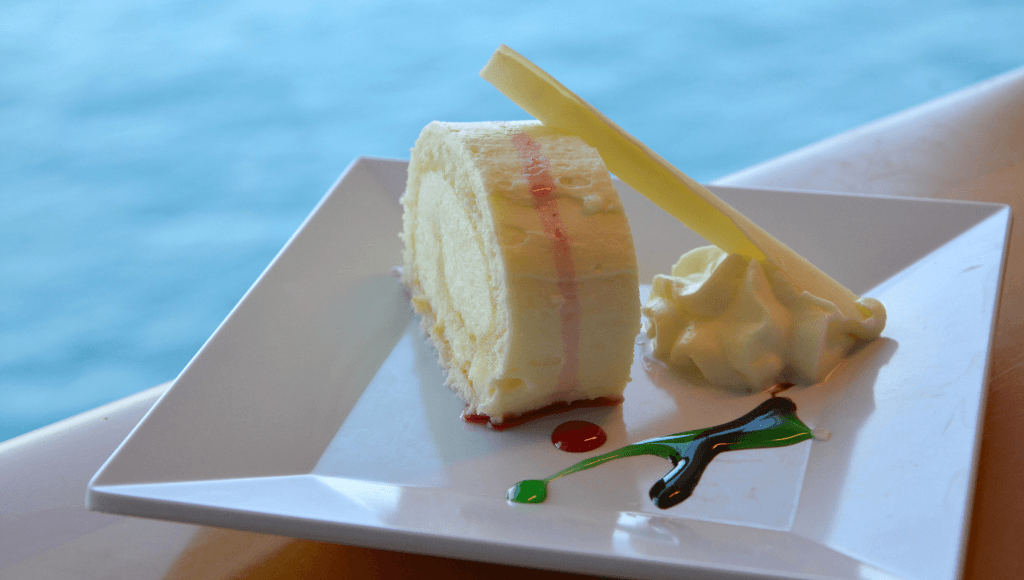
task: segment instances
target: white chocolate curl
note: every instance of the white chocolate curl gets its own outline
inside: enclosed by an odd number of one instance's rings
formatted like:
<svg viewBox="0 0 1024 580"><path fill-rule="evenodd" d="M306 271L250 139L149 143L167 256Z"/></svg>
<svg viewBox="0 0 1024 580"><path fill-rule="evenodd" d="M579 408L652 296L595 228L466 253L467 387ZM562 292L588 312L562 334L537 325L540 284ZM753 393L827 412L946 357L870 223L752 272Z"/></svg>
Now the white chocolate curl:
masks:
<svg viewBox="0 0 1024 580"><path fill-rule="evenodd" d="M769 262L755 260L736 254L728 254L713 245L692 250L681 257L669 275L655 275L649 299L642 312L648 318L647 336L652 339L653 356L670 367L704 380L713 385L741 393L762 391L781 381L810 385L823 381L857 342L876 339L885 327L886 313L884 306L874 298L861 298L856 301L861 317L847 317L834 303L798 289L784 272Z"/></svg>

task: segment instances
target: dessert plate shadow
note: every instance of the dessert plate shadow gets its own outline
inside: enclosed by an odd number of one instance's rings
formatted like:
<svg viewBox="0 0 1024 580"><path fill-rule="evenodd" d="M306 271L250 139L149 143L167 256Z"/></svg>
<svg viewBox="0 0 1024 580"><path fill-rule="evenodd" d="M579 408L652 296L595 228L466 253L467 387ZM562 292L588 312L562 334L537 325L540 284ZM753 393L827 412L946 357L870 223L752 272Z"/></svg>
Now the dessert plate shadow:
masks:
<svg viewBox="0 0 1024 580"><path fill-rule="evenodd" d="M399 195L404 190L406 162L365 157L355 160L187 367L90 482L85 502L93 510L278 534L347 544L595 574L642 578L957 578L962 567L980 436L990 347L1010 221L1009 209L1002 205L787 191L713 188L714 192L856 292L881 299L890 313L884 337L853 354L824 384L786 392L821 438L785 448L724 453L709 466L694 496L676 508L660 511L647 499L647 490L671 465L653 456L621 460L552 482L545 504L508 504L506 489L521 479L544 477L585 457L556 450L547 439L561 421L581 418L601 424L610 439L596 454L649 437L708 426L736 418L763 401L763 394L738 398L688 384L645 359L639 342L626 402L619 408L583 410L539 420L500 434L459 420L462 404L444 385L436 360L390 269L401 262ZM642 281L668 269L682 252L705 242L627 187L617 182L635 238Z"/></svg>

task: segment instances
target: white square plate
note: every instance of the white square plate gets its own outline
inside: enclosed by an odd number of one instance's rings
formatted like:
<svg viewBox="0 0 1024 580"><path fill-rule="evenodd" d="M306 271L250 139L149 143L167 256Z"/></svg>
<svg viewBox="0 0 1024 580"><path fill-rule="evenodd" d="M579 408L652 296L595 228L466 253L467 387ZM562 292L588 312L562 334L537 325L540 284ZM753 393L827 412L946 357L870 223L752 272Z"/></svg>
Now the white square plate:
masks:
<svg viewBox="0 0 1024 580"><path fill-rule="evenodd" d="M788 392L804 421L832 437L783 448L725 453L712 463L693 497L674 509L658 510L647 498L647 490L671 465L655 456L625 459L552 482L548 501L539 505L508 504L505 490L520 479L544 477L582 458L551 447L550 430L571 415L549 417L500 434L459 420L462 404L444 385L433 351L423 340L398 283L388 271L401 260L399 196L405 185L405 161L362 158L355 161L176 381L91 481L86 499L89 509L405 551L623 577L950 579L958 576L964 553L985 394L988 359L1010 220L1009 208L999 205L784 191L714 188L727 201L859 294L874 296L887 305L890 321L882 337L854 355L822 385ZM571 413L603 425L610 440L598 453L645 438L716 424L746 413L765 398L720 396L667 378L638 355L622 407ZM619 184L638 250L642 281L668 268L682 252L704 242L626 186Z"/></svg>

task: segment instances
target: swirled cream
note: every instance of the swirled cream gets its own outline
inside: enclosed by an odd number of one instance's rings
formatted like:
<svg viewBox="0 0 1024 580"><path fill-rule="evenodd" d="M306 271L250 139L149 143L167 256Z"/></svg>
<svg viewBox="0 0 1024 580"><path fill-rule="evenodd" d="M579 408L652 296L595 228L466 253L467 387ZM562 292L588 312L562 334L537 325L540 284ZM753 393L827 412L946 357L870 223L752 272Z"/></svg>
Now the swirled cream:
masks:
<svg viewBox="0 0 1024 580"><path fill-rule="evenodd" d="M655 275L648 301L642 310L653 356L670 367L719 387L738 392L756 392L781 382L811 384L823 381L857 342L877 338L885 327L886 313L884 306L872 297L854 300L855 309L842 309L835 303L798 288L787 273L769 261L755 260L735 253L729 254L713 245L686 252L673 267L670 275Z"/></svg>

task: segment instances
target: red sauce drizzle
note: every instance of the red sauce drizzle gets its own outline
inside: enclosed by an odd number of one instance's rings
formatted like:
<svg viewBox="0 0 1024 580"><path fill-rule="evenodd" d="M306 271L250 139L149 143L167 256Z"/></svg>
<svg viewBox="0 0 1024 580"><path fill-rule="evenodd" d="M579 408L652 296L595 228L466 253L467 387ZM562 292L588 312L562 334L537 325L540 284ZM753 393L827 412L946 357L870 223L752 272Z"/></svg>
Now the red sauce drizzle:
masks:
<svg viewBox="0 0 1024 580"><path fill-rule="evenodd" d="M541 153L541 146L527 133L517 132L510 137L522 163L524 175L528 182L545 233L553 242L553 254L562 302L559 309L563 347L562 366L558 380L558 390L571 390L577 386L578 378L580 331L580 308L575 268L571 253L571 244L559 214L554 193L556 188L554 180L549 171L551 162Z"/></svg>
<svg viewBox="0 0 1024 580"><path fill-rule="evenodd" d="M558 426L551 435L551 439L555 447L564 451L574 453L591 451L600 447L607 441L607 437L602 428L595 424L585 421L575 420L566 422Z"/></svg>
<svg viewBox="0 0 1024 580"><path fill-rule="evenodd" d="M555 180L550 173L550 162L541 152L541 146L527 133L518 132L511 135L511 141L522 163L523 174L529 185L531 194L545 234L552 242L552 253L562 302L559 307L560 331L563 346L562 363L557 384L558 391L571 391L578 387L580 332L580 305L575 267L571 251L571 241L558 211ZM544 416L583 407L608 406L620 404L621 398L600 397L596 399L560 402L520 415L502 417L500 422L495 423L490 416L479 414L463 414L463 419L467 422L487 425L494 430L501 431Z"/></svg>

